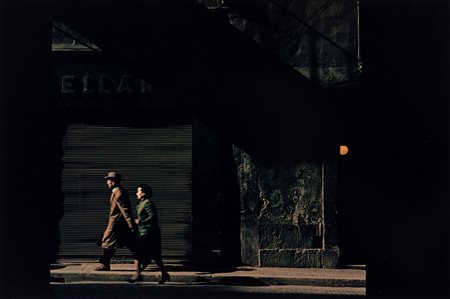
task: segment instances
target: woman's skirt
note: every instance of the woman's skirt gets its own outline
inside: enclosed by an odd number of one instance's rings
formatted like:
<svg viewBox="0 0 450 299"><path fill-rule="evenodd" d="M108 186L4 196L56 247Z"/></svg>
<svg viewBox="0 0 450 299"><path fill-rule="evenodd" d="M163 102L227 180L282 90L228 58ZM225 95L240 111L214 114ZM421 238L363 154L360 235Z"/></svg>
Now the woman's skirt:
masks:
<svg viewBox="0 0 450 299"><path fill-rule="evenodd" d="M136 253L138 261L143 264L149 264L153 260L161 258L161 241L160 237L155 235L148 234L146 235L139 236L137 243Z"/></svg>

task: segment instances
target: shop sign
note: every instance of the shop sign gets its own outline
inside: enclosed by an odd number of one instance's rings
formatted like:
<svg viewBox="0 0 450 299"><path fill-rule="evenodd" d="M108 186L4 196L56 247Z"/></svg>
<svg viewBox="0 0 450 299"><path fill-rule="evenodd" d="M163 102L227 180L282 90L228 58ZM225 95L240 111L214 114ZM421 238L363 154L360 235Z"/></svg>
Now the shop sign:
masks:
<svg viewBox="0 0 450 299"><path fill-rule="evenodd" d="M150 95L154 92L152 85L142 78L137 78L134 76L129 74L125 74L121 76L109 76L105 74L93 75L88 74L80 75L75 75L67 74L60 77L61 94L65 96L76 95L96 95L115 96Z"/></svg>

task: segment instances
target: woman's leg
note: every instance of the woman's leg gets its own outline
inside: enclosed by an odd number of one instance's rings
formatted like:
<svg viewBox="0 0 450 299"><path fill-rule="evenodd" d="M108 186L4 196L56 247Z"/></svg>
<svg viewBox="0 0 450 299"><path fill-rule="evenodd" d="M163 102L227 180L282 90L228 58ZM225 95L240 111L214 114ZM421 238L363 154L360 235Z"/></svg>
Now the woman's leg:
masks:
<svg viewBox="0 0 450 299"><path fill-rule="evenodd" d="M132 252L134 259L134 273L129 280L127 281L132 283L138 281L142 280L141 271L141 266L142 262L140 262L140 255L141 257L140 250L140 245L138 239L132 239L133 242L129 242L127 248Z"/></svg>
<svg viewBox="0 0 450 299"><path fill-rule="evenodd" d="M135 272L134 273L129 280L127 281L132 283L138 281L142 279L141 274L141 270L139 261L135 257L134 262L134 268Z"/></svg>
<svg viewBox="0 0 450 299"><path fill-rule="evenodd" d="M161 279L159 282L159 284L163 284L167 281L170 281L170 276L166 270L163 264L161 256L154 258L156 264L161 272Z"/></svg>

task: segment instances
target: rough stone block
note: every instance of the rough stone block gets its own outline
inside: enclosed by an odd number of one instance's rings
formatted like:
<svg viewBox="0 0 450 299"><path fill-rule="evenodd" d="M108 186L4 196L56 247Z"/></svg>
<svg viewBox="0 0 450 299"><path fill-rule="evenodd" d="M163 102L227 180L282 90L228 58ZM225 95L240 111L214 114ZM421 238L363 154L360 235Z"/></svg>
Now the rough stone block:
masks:
<svg viewBox="0 0 450 299"><path fill-rule="evenodd" d="M279 250L267 249L259 250L260 261L259 266L264 267L293 267L294 256L295 254L295 250L287 249L289 250Z"/></svg>
<svg viewBox="0 0 450 299"><path fill-rule="evenodd" d="M285 224L275 224L271 225L259 225L259 245L260 249L295 249L299 248L300 241L300 236L299 229L297 225Z"/></svg>
<svg viewBox="0 0 450 299"><path fill-rule="evenodd" d="M314 238L316 234L316 225L301 225L300 228L300 237L298 249L309 249L314 247Z"/></svg>
<svg viewBox="0 0 450 299"><path fill-rule="evenodd" d="M322 262L323 268L331 268L333 269L337 267L339 257L340 253L338 249L332 249L330 250L324 250L322 253Z"/></svg>
<svg viewBox="0 0 450 299"><path fill-rule="evenodd" d="M259 237L257 229L256 224L250 223L241 223L241 258L244 263L252 265L258 265L258 251Z"/></svg>
<svg viewBox="0 0 450 299"><path fill-rule="evenodd" d="M318 249L307 249L303 250L296 251L294 257L293 267L302 268L322 268L322 250Z"/></svg>

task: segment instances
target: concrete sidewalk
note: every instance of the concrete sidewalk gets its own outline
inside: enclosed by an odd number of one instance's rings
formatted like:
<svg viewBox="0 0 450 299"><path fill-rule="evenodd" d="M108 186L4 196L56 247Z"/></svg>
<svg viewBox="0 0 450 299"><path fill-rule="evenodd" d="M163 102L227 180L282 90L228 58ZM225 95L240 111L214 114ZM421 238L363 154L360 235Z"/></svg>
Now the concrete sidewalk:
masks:
<svg viewBox="0 0 450 299"><path fill-rule="evenodd" d="M362 269L326 269L304 268L277 268L242 266L229 268L223 267L196 267L188 266L175 262L166 262L166 267L171 276L170 282L174 283L236 285L256 286L261 285L295 285L337 287L352 287L361 288L365 287L365 278L366 272ZM91 261L64 260L60 260L58 264L52 265L51 274L53 280L63 282L98 281L96 282L117 281L124 281L132 275L133 271L133 267L132 263L113 263L111 266L111 271L104 271L100 272L93 269L99 264ZM155 265L151 264L142 273L145 282L157 282L160 278L160 274Z"/></svg>

